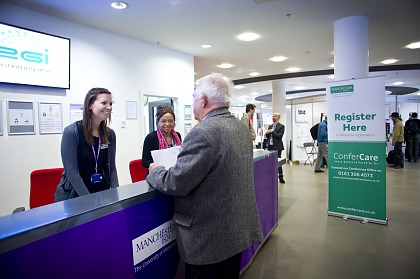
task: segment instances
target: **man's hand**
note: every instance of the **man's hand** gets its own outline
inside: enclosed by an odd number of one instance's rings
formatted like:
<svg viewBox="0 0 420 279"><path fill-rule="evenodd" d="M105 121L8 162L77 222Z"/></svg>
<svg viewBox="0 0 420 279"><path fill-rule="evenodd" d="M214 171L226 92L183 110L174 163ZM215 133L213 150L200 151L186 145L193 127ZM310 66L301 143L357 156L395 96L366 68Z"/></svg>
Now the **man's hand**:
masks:
<svg viewBox="0 0 420 279"><path fill-rule="evenodd" d="M150 172L158 166L154 163L151 163L149 166L149 172Z"/></svg>

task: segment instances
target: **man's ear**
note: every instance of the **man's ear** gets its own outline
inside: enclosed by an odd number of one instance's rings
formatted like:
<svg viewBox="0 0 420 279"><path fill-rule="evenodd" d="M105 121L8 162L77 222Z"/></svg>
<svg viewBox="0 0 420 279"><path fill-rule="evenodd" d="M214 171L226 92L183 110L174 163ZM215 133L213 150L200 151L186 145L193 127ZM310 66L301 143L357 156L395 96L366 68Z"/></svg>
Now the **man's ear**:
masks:
<svg viewBox="0 0 420 279"><path fill-rule="evenodd" d="M208 100L206 96L201 96L201 107L203 107L203 108L207 106L208 102Z"/></svg>

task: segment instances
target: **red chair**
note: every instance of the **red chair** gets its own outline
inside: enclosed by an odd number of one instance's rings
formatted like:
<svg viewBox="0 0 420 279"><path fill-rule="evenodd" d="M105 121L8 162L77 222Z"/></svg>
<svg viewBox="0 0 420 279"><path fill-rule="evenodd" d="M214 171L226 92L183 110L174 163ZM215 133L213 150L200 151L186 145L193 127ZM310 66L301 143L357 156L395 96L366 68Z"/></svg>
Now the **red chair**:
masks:
<svg viewBox="0 0 420 279"><path fill-rule="evenodd" d="M145 180L146 176L146 173L148 169L143 167L142 164L142 159L136 159L138 160L134 160L129 163L129 169L132 182L132 183L140 181Z"/></svg>
<svg viewBox="0 0 420 279"><path fill-rule="evenodd" d="M64 168L53 168L51 169L45 169L35 170L31 172L30 177L30 197L29 204L31 209L34 208L45 205L50 204L54 202L54 195L56 191L57 185L59 184Z"/></svg>

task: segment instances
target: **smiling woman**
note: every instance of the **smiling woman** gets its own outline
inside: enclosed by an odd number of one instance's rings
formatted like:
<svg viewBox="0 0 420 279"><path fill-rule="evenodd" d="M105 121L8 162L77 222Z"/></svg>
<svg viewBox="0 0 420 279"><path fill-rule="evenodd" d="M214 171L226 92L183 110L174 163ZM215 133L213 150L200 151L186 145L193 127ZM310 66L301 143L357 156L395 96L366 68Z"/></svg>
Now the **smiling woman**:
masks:
<svg viewBox="0 0 420 279"><path fill-rule="evenodd" d="M143 147L142 162L143 167L148 168L151 163L153 163L153 159L150 151L159 150L181 145L181 135L174 130L175 126L175 113L170 107L162 105L157 106L156 119L157 129L147 135L144 141Z"/></svg>
<svg viewBox="0 0 420 279"><path fill-rule="evenodd" d="M61 145L61 154L64 170L61 181L57 187L55 197L55 201L59 201L73 198L119 186L115 162L116 144L116 137L114 131L106 125L111 118L112 104L112 94L108 89L102 88L92 88L87 94L85 98L83 110L83 119L71 124L64 129Z"/></svg>

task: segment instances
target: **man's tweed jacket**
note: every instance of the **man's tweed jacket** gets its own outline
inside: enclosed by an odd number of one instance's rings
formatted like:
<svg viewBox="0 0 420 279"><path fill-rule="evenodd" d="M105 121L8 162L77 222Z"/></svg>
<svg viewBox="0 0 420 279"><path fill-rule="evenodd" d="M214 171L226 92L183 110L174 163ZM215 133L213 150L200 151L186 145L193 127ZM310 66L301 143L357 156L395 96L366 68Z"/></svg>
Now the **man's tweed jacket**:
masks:
<svg viewBox="0 0 420 279"><path fill-rule="evenodd" d="M220 108L209 113L205 119L194 127L186 136L175 166L166 170L161 166L156 168L148 175L147 180L154 188L166 194L176 196L174 219L176 226L177 243L181 258L187 263L196 265L213 264L224 260L244 250L248 247L263 240L260 221L256 205L253 177L253 151L251 135L245 126L231 114L227 108Z"/></svg>

